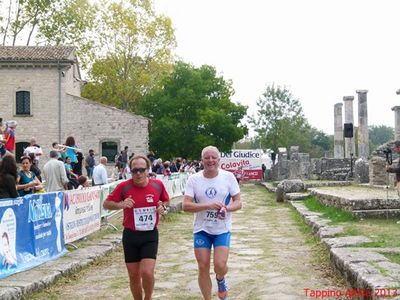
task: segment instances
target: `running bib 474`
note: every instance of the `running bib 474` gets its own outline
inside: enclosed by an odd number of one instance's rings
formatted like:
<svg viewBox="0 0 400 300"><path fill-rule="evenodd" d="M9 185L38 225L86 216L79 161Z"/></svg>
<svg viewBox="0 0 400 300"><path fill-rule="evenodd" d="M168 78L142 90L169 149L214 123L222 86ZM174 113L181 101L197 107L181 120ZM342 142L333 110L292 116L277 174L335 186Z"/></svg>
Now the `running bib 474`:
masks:
<svg viewBox="0 0 400 300"><path fill-rule="evenodd" d="M150 207L138 208L134 208L134 213L135 229L139 231L150 231L154 229L156 222L156 208L157 207L154 206Z"/></svg>

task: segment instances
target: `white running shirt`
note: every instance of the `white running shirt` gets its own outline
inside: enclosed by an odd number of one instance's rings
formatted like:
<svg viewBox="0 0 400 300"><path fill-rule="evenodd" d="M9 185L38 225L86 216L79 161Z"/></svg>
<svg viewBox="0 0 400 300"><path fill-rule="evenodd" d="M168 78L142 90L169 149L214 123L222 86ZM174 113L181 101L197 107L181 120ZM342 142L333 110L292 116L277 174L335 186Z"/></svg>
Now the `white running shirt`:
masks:
<svg viewBox="0 0 400 300"><path fill-rule="evenodd" d="M224 202L226 206L232 202L231 197L237 195L240 191L237 181L232 173L221 169L219 169L217 177L211 178L207 178L203 176L203 170L189 177L185 189L185 195L193 198L195 203ZM231 213L227 212L224 220L217 219L217 210L213 209L207 209L194 214L193 232L196 233L202 231L204 231L210 234L216 235L231 231L232 225Z"/></svg>

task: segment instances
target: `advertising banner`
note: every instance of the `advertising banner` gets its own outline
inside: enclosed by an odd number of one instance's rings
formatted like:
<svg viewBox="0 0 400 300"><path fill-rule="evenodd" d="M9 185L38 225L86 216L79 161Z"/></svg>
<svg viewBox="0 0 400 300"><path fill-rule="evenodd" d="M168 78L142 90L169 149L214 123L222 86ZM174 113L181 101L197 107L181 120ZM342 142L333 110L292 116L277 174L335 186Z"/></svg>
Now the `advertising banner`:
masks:
<svg viewBox="0 0 400 300"><path fill-rule="evenodd" d="M242 180L262 180L262 151L259 149L255 149L253 150L231 150L231 152L225 153L221 153L221 157L220 166L223 169L234 173L235 177L236 177Z"/></svg>
<svg viewBox="0 0 400 300"><path fill-rule="evenodd" d="M103 208L103 204L109 194L115 189L117 185L126 180L120 180L118 181L112 182L101 186L100 195L100 205L101 217L105 217L110 216L119 212L116 210L113 211L109 210Z"/></svg>
<svg viewBox="0 0 400 300"><path fill-rule="evenodd" d="M173 173L169 176L157 175L157 179L162 181L168 193L170 198L171 198L184 195L184 190L188 176L188 174L186 173L179 172L177 173Z"/></svg>
<svg viewBox="0 0 400 300"><path fill-rule="evenodd" d="M64 212L64 221L65 243L70 243L86 236L100 229L100 188L98 187L89 188L80 190L70 190L66 192Z"/></svg>
<svg viewBox="0 0 400 300"><path fill-rule="evenodd" d="M64 194L62 191L57 193L37 194L27 195L23 197L12 199L2 199L0 202L0 278L3 278L11 274L32 268L45 262L59 257L65 253L63 228L62 223L63 216L62 201Z"/></svg>

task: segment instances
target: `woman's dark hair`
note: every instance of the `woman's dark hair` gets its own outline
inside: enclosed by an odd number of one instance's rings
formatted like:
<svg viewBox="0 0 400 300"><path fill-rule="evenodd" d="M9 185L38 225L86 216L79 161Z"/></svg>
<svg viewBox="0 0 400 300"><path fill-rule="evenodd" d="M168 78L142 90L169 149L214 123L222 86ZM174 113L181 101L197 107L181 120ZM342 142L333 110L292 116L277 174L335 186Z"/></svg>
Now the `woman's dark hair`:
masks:
<svg viewBox="0 0 400 300"><path fill-rule="evenodd" d="M75 145L75 141L74 137L70 136L68 137L67 138L65 144L67 146L71 147Z"/></svg>
<svg viewBox="0 0 400 300"><path fill-rule="evenodd" d="M28 159L31 164L32 162L32 160L30 156L23 156L22 158L21 156L21 161L20 159L21 163L25 160L27 159L27 161Z"/></svg>
<svg viewBox="0 0 400 300"><path fill-rule="evenodd" d="M10 155L7 155L3 157L1 162L0 165L0 176L4 176L4 175L8 174L12 175L17 181L17 167L16 162L14 157Z"/></svg>
<svg viewBox="0 0 400 300"><path fill-rule="evenodd" d="M35 154L33 153L29 153L28 155L31 159L32 162L36 161L35 160Z"/></svg>
<svg viewBox="0 0 400 300"><path fill-rule="evenodd" d="M81 175L80 177L79 175L78 181L80 185L82 185L87 181L87 177L83 175Z"/></svg>

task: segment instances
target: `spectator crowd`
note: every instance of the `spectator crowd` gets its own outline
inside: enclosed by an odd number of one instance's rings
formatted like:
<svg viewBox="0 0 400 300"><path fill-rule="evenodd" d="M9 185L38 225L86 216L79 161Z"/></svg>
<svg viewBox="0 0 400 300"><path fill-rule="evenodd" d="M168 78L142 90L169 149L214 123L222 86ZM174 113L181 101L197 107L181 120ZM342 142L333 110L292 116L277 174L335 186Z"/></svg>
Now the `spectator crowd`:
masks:
<svg viewBox="0 0 400 300"><path fill-rule="evenodd" d="M18 166L15 157L15 130L18 122L12 121L6 122L4 127L0 118L0 198L13 198L33 193L53 192L74 189L81 189L89 186L107 184L109 177L107 171L108 159L104 156L100 156L97 165L95 151L91 148L86 155L79 149L73 136L68 136L63 144L56 142L52 143L49 154L49 160L42 166L39 161L44 154L43 149L38 143L36 137L31 137L29 145L25 148ZM150 177L154 177L158 175L169 176L173 173L183 172L193 174L203 169L201 161L190 161L180 157L170 160L164 160L156 157L151 151L147 156L151 163ZM113 180L131 179L131 173L128 162L136 154L129 154L129 149L127 145L115 157L115 166L111 176ZM82 173L84 169L86 174Z"/></svg>

